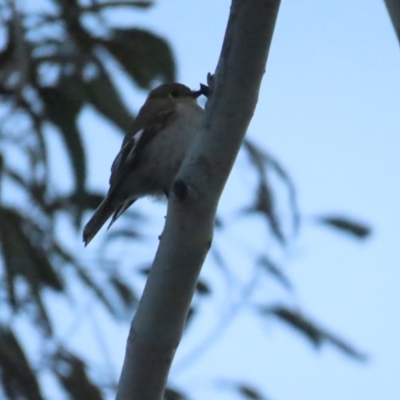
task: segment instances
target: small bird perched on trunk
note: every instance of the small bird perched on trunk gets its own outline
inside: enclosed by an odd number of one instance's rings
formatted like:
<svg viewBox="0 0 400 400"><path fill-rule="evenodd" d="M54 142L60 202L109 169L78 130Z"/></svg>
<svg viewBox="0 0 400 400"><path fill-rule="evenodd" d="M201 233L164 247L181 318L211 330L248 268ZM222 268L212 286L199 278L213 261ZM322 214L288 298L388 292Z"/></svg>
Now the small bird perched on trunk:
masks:
<svg viewBox="0 0 400 400"><path fill-rule="evenodd" d="M197 97L203 94L202 90L192 91L187 86L177 83L163 84L152 90L133 123L122 144L121 149L111 166L110 187L106 197L100 205L84 228L83 239L85 246L89 243L108 219L112 216L109 228L123 212L139 198L148 195L157 197L168 194L175 177L201 121L204 110L197 103Z"/></svg>

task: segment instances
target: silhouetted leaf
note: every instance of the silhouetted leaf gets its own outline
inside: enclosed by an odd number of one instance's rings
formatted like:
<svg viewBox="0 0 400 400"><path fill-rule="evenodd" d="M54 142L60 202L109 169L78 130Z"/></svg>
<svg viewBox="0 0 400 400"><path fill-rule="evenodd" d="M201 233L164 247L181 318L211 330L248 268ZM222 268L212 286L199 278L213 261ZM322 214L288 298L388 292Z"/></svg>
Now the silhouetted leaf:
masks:
<svg viewBox="0 0 400 400"><path fill-rule="evenodd" d="M79 69L83 66L85 59L88 60L92 51L95 42L90 32L82 20L82 8L80 0L59 0L58 3L64 28L68 34L68 39L67 43L70 44L68 49L64 50L64 53L76 53L71 57L75 67Z"/></svg>
<svg viewBox="0 0 400 400"><path fill-rule="evenodd" d="M13 62L13 54L15 50L15 40L14 36L11 31L10 27L10 23L6 23L8 25L3 27L7 30L6 39L6 44L4 48L0 53L0 81L1 87L8 76L9 71L11 71L11 65Z"/></svg>
<svg viewBox="0 0 400 400"><path fill-rule="evenodd" d="M284 273L281 268L276 265L273 261L265 255L262 255L259 260L258 263L262 266L280 283L281 283L284 288L290 291L292 291L293 288L291 283L289 279Z"/></svg>
<svg viewBox="0 0 400 400"><path fill-rule="evenodd" d="M243 147L249 155L251 162L253 165L257 170L260 175L265 173L265 166L268 161L268 159L265 153L257 146L251 141L247 138L243 141Z"/></svg>
<svg viewBox="0 0 400 400"><path fill-rule="evenodd" d="M268 154L268 165L270 165L282 180L285 182L288 189L290 205L293 219L293 225L294 233L298 232L300 224L300 214L297 202L297 193L296 188L293 181L283 167L275 158Z"/></svg>
<svg viewBox="0 0 400 400"><path fill-rule="evenodd" d="M42 246L39 227L34 226L33 222L19 214L16 210L0 207L0 219L2 222L0 229L1 254L4 261L4 268L8 300L15 311L25 302L25 306L29 306L34 307L28 313L29 317L33 319L36 325L41 328L46 335L52 335L52 326L42 299L42 288L49 287L59 292L63 291L63 283L60 277L54 269L49 255ZM22 278L27 284L29 291L22 299L18 298L16 294L17 278Z"/></svg>
<svg viewBox="0 0 400 400"><path fill-rule="evenodd" d="M86 192L82 195L79 194L75 192L70 196L69 197L69 202L76 207L80 208L82 211L91 210L95 210L100 204L103 200L104 198L104 194L100 193L92 192Z"/></svg>
<svg viewBox="0 0 400 400"><path fill-rule="evenodd" d="M324 337L324 332L320 328L310 321L297 311L281 306L272 307L263 309L263 313L274 315L294 328L304 335L308 339L317 347L320 347L323 341Z"/></svg>
<svg viewBox="0 0 400 400"><path fill-rule="evenodd" d="M237 390L244 398L252 400L263 400L265 399L259 391L254 388L249 386L250 385L240 384L242 385L238 385Z"/></svg>
<svg viewBox="0 0 400 400"><path fill-rule="evenodd" d="M40 203L44 202L43 200L46 190L49 172L48 169L48 157L47 155L48 151L43 128L45 119L34 110L37 105L35 100L34 106L22 96L18 96L15 103L29 116L31 125L32 125L31 130L36 139L33 147L33 151L36 164L32 169L33 171L37 169L38 165L44 171L43 175L39 183L36 177L34 184L43 186L41 193L37 191L31 195ZM30 78L32 86L37 86L37 77L35 73L32 73Z"/></svg>
<svg viewBox="0 0 400 400"><path fill-rule="evenodd" d="M276 213L276 208L271 189L268 185L266 181L259 181L259 185L257 191L256 199L253 205L244 209L242 212L247 213L259 213L265 217L273 234L278 241L283 245L285 244L286 240L282 231L278 217Z"/></svg>
<svg viewBox="0 0 400 400"><path fill-rule="evenodd" d="M138 300L134 292L131 287L130 287L118 277L114 276L110 278L110 283L116 292L117 292L119 297L122 301L124 305L127 309L132 309L132 307L136 304Z"/></svg>
<svg viewBox="0 0 400 400"><path fill-rule="evenodd" d="M0 197L2 194L2 185L4 174L4 158L2 153L0 153Z"/></svg>
<svg viewBox="0 0 400 400"><path fill-rule="evenodd" d="M93 383L87 374L86 369L86 364L80 358L62 348L55 356L53 370L62 385L66 391L71 397L71 399L78 400L102 400L103 398L99 388Z"/></svg>
<svg viewBox="0 0 400 400"><path fill-rule="evenodd" d="M196 289L195 289L198 294L203 296L208 295L212 292L211 291L208 285L204 281L200 280L199 279L196 285Z"/></svg>
<svg viewBox="0 0 400 400"><path fill-rule="evenodd" d="M320 216L316 218L317 222L351 235L359 239L366 239L371 233L371 228L365 224L357 221L355 221L346 217L338 216Z"/></svg>
<svg viewBox="0 0 400 400"><path fill-rule="evenodd" d="M154 5L154 2L150 1L130 0L110 0L112 1L93 2L92 4L83 7L83 12L95 12L97 13L108 8L123 7L134 7L143 9L147 9Z"/></svg>
<svg viewBox="0 0 400 400"><path fill-rule="evenodd" d="M88 210L93 210L97 208L100 204L104 198L104 194L92 192L84 192L82 195L75 192L70 195L56 197L46 204L46 209L51 212L62 210L68 210L72 211L78 207L82 212Z"/></svg>
<svg viewBox="0 0 400 400"><path fill-rule="evenodd" d="M175 81L175 64L171 49L164 39L146 31L139 29L131 28L129 29L112 29L111 40L103 39L99 39L99 42L104 45L107 49L118 61L137 84L140 88L149 89L153 81L160 80L167 82Z"/></svg>
<svg viewBox="0 0 400 400"><path fill-rule="evenodd" d="M51 336L53 333L53 328L45 306L40 289L32 286L31 291L31 298L33 302L34 310L29 313L29 317L34 321L35 325L41 328L43 333L47 336Z"/></svg>
<svg viewBox="0 0 400 400"><path fill-rule="evenodd" d="M81 81L76 76L64 76L58 83L57 87L44 87L39 90L41 97L45 104L45 108L48 119L58 127L62 135L71 159L75 178L76 194L84 193L86 178L86 162L84 149L81 137L78 130L76 121L83 104L86 100L87 96L85 89Z"/></svg>
<svg viewBox="0 0 400 400"><path fill-rule="evenodd" d="M218 380L218 386L222 386L224 389L227 388L230 390L234 390L242 398L253 400L268 400L259 390L255 388L251 385L247 383L228 380Z"/></svg>
<svg viewBox="0 0 400 400"><path fill-rule="evenodd" d="M39 400L43 399L35 374L30 365L18 340L10 328L0 325L0 376L3 390L9 400L17 400L24 399Z"/></svg>
<svg viewBox="0 0 400 400"><path fill-rule="evenodd" d="M140 274L146 276L146 277L150 274L151 266L153 265L149 264L147 264L142 266L137 269Z"/></svg>
<svg viewBox="0 0 400 400"><path fill-rule="evenodd" d="M107 241L110 241L123 238L126 239L133 240L137 240L143 238L143 235L138 231L131 229L115 229L113 230L108 232L106 238Z"/></svg>
<svg viewBox="0 0 400 400"><path fill-rule="evenodd" d="M215 229L222 229L224 227L224 223L222 219L223 218L221 218L217 215L215 218L214 225Z"/></svg>
<svg viewBox="0 0 400 400"><path fill-rule="evenodd" d="M86 270L80 263L73 254L70 253L66 250L58 243L54 243L50 251L55 255L62 259L66 263L73 267L78 277L85 286L92 291L99 301L104 305L111 315L116 316L116 311L114 307L108 298L105 294L105 290L98 285L92 278Z"/></svg>
<svg viewBox="0 0 400 400"><path fill-rule="evenodd" d="M271 155L255 144L248 138L246 138L243 143L243 148L247 153L250 159L251 164L254 166L259 176L259 186L265 186L270 191L267 179L267 170L273 170L286 185L289 193L289 198L293 223L293 227L295 234L298 231L300 222L300 216L297 203L297 195L295 186L293 181L280 163ZM277 216L274 216L273 201L272 193L265 199L270 201L264 207L264 211L269 209L275 221L271 221L271 226L274 232L277 233L276 227L279 227ZM278 239L280 235L278 231Z"/></svg>
<svg viewBox="0 0 400 400"><path fill-rule="evenodd" d="M2 90L7 89L14 91L13 95L20 92L28 82L30 71L31 60L30 55L30 49L25 37L22 18L21 14L12 9L13 16L9 20L7 26L7 34L8 38L6 46L0 54L0 86ZM5 22L3 18L2 22Z"/></svg>
<svg viewBox="0 0 400 400"><path fill-rule="evenodd" d="M145 1L133 0L128 2L133 4L132 5L138 8L148 9L149 8L154 5L154 2L152 1Z"/></svg>
<svg viewBox="0 0 400 400"><path fill-rule="evenodd" d="M243 144L243 147L247 152L250 158L251 163L255 168L258 174L258 186L254 203L241 211L245 213L259 213L266 217L272 232L276 238L281 244L285 244L285 238L281 229L279 220L276 214L275 205L272 190L267 180L266 166L268 161L268 157L250 141L246 140Z"/></svg>
<svg viewBox="0 0 400 400"><path fill-rule="evenodd" d="M368 355L367 354L356 349L351 345L334 335L328 332L324 332L326 333L326 338L329 342L340 350L348 356L362 362L367 361L368 357Z"/></svg>
<svg viewBox="0 0 400 400"><path fill-rule="evenodd" d="M187 400L189 399L186 395L179 391L170 387L167 387L165 391L164 398L164 400Z"/></svg>
<svg viewBox="0 0 400 400"><path fill-rule="evenodd" d="M213 244L210 249L210 254L214 259L214 260L219 268L227 274L229 274L229 270L227 265L222 254L221 253L218 249L216 245Z"/></svg>
<svg viewBox="0 0 400 400"><path fill-rule="evenodd" d="M127 132L134 119L133 115L128 111L113 83L105 72L102 72L95 78L86 83L86 87L88 92L88 99L99 112L112 121L124 132Z"/></svg>
<svg viewBox="0 0 400 400"><path fill-rule="evenodd" d="M18 184L21 188L25 190L29 190L30 185L29 183L22 175L15 171L11 170L5 166L4 165L3 174L8 177L14 182Z"/></svg>
<svg viewBox="0 0 400 400"><path fill-rule="evenodd" d="M10 302L15 306L17 305L14 291L15 279L18 276L22 276L34 292L39 287L47 286L57 291L63 291L63 284L59 276L54 270L45 252L40 243L33 243L28 235L29 228L34 228L27 223L27 220L15 210L8 208L0 207L0 219L2 222L0 225L0 233L1 251L4 261L7 280L7 288Z"/></svg>
<svg viewBox="0 0 400 400"><path fill-rule="evenodd" d="M92 290L98 300L103 303L103 304L114 318L118 316L115 308L105 294L104 288L100 288L98 284L93 280L83 267L82 267L77 263L73 265L79 278L81 279L82 283Z"/></svg>
<svg viewBox="0 0 400 400"><path fill-rule="evenodd" d="M358 361L365 361L367 357L365 354L359 351L345 341L313 322L300 312L283 306L276 306L272 307L264 307L260 310L262 314L267 314L275 316L297 330L313 343L317 349L323 344L329 343L350 357Z"/></svg>

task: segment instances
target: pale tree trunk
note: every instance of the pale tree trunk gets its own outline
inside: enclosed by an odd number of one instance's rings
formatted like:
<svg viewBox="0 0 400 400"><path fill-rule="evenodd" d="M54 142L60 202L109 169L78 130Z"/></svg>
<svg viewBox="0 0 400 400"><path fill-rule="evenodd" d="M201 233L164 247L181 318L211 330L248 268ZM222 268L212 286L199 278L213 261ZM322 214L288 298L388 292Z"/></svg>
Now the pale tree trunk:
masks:
<svg viewBox="0 0 400 400"><path fill-rule="evenodd" d="M398 39L400 43L400 4L399 0L385 0L385 3L394 28Z"/></svg>
<svg viewBox="0 0 400 400"><path fill-rule="evenodd" d="M267 58L280 2L279 0L233 0L221 54L211 87L212 92L207 105L201 134L191 148L177 176L170 195L166 222L155 258L138 308L132 323L127 344L126 353L117 393L117 400L161 400L175 352L180 341L198 277L212 240L215 215L219 199L237 155L256 106L261 81L265 71Z"/></svg>

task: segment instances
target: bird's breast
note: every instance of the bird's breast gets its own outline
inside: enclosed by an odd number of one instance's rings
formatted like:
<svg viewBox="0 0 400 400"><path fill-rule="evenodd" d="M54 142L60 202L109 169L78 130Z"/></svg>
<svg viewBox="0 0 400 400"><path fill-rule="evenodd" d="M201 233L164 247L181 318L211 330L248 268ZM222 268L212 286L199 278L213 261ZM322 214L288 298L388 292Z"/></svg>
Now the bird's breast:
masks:
<svg viewBox="0 0 400 400"><path fill-rule="evenodd" d="M182 162L197 131L202 118L204 110L195 104L178 104L176 114L171 119L165 128L157 134L147 147L143 160L146 168L146 174L152 186L155 195L163 193L165 190L169 190Z"/></svg>

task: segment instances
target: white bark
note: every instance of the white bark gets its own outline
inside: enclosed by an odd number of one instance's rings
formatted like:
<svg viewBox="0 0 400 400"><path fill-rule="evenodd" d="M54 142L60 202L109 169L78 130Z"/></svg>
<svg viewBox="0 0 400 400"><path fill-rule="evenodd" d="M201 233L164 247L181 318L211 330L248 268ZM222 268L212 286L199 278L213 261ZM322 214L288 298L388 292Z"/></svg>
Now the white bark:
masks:
<svg viewBox="0 0 400 400"><path fill-rule="evenodd" d="M255 109L280 2L279 0L233 0L222 51L213 81L212 93L207 103L202 134L192 147L175 181L169 201L166 223L155 259L139 306L133 320L127 344L126 354L117 394L117 400L162 400L169 370L177 347L180 341L187 315L200 271L212 240L215 215L219 199L234 162Z"/></svg>

